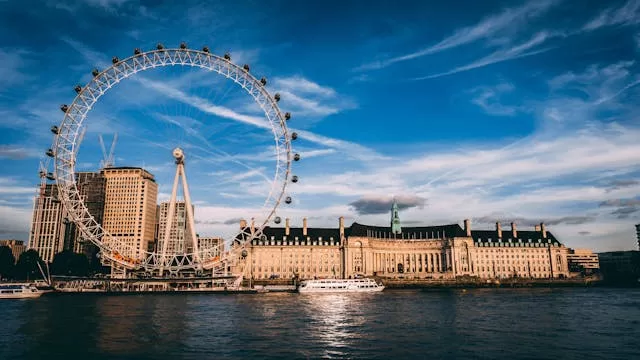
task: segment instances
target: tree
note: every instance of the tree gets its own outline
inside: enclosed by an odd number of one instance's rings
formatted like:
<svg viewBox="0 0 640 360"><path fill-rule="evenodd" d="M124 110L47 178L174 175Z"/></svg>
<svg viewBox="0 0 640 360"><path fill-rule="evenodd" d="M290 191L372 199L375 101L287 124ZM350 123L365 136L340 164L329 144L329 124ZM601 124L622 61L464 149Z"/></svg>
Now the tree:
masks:
<svg viewBox="0 0 640 360"><path fill-rule="evenodd" d="M87 255L75 253L70 250L65 250L55 255L51 267L51 271L53 275L72 276L87 276L89 271L89 262L86 256Z"/></svg>
<svg viewBox="0 0 640 360"><path fill-rule="evenodd" d="M33 249L31 249L21 254L21 255L15 267L14 278L22 280L29 280L42 279L43 277L42 273L37 264L40 263L40 266L44 269L46 265L39 255L37 251Z"/></svg>
<svg viewBox="0 0 640 360"><path fill-rule="evenodd" d="M0 279L6 279L12 277L15 264L15 259L12 252L11 248L8 246L0 246Z"/></svg>

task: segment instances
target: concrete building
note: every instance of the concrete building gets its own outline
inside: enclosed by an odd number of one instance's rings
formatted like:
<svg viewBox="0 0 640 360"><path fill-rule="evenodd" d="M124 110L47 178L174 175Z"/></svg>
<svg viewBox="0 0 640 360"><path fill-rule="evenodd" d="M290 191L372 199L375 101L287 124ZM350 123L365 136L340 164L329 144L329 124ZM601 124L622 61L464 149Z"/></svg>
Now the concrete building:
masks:
<svg viewBox="0 0 640 360"><path fill-rule="evenodd" d="M640 224L636 224L636 226L635 224L637 240L638 250L640 250Z"/></svg>
<svg viewBox="0 0 640 360"><path fill-rule="evenodd" d="M587 275L593 274L599 271L600 267L598 254L593 253L590 249L571 249L567 255L567 259L569 267L569 271L573 273L581 273Z"/></svg>
<svg viewBox="0 0 640 360"><path fill-rule="evenodd" d="M167 247L166 254L182 254L192 252L193 248L191 237L191 230L189 227L187 219L186 204L184 201L177 201L175 205L175 209L170 231L169 240ZM158 216L157 253L163 252L165 230L168 222L170 202L163 202L159 205ZM195 211L194 207L191 208Z"/></svg>
<svg viewBox="0 0 640 360"><path fill-rule="evenodd" d="M224 240L220 237L201 237L197 234L198 249L203 252L205 252L214 256L220 256L220 254L224 252L225 247ZM216 249L211 253L209 253L208 249Z"/></svg>
<svg viewBox="0 0 640 360"><path fill-rule="evenodd" d="M140 259L153 241L155 232L158 186L152 174L141 168L133 167L115 167L102 169L101 173L105 180L105 201L102 227L111 235L106 235L103 241L108 244L115 237L118 241L127 245L127 249L123 251L122 256Z"/></svg>
<svg viewBox="0 0 640 360"><path fill-rule="evenodd" d="M11 250L15 260L17 262L21 254L26 250L26 246L24 245L24 241L18 240L8 239L6 240L0 240L0 246L8 246Z"/></svg>
<svg viewBox="0 0 640 360"><path fill-rule="evenodd" d="M464 220L464 228L457 224L422 227L401 227L395 206L392 210L392 219L389 227L372 226L355 223L345 229L343 217L339 219L338 228L309 228L304 218L302 228L291 228L286 218L284 228L265 228L261 239L253 240L247 248L247 257L239 266L244 275L255 279L290 278L297 276L302 279L334 277L375 276L394 278L423 278L442 279L468 276L486 279L495 279L516 277L535 278L565 278L569 276L567 257L570 250L563 245L540 223L540 231L519 231L513 222L509 231L503 231L500 223L496 224L496 230L471 230L470 220Z"/></svg>
<svg viewBox="0 0 640 360"><path fill-rule="evenodd" d="M36 250L44 261L48 262L52 262L55 255L64 249L65 229L68 225L68 221L64 222L66 214L58 198L58 190L56 184L47 184L42 186L39 193L35 198L28 244L28 248Z"/></svg>

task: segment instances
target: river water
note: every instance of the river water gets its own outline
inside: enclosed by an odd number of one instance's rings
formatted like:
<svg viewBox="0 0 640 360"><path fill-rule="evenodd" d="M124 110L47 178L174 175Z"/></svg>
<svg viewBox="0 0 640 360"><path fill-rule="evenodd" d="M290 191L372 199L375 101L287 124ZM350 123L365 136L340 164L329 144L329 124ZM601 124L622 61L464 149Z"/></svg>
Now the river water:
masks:
<svg viewBox="0 0 640 360"><path fill-rule="evenodd" d="M33 300L1 300L0 305L0 359L247 359L251 358L290 359L320 358L397 359L640 359L640 289L586 288L559 289L391 290L375 294L264 294L208 295L204 294L107 296L103 295L51 295Z"/></svg>

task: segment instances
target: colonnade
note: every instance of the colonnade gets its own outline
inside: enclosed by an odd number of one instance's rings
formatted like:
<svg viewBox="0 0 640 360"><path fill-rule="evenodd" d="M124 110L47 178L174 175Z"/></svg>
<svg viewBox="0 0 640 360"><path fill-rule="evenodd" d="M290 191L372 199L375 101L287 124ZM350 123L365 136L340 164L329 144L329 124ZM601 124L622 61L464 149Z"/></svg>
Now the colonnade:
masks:
<svg viewBox="0 0 640 360"><path fill-rule="evenodd" d="M379 273L396 273L400 272L405 273L440 273L445 272L447 268L446 264L450 263L449 253L434 252L420 253L413 252L409 253L395 252L383 253L373 252L373 271ZM399 265L402 265L401 270Z"/></svg>

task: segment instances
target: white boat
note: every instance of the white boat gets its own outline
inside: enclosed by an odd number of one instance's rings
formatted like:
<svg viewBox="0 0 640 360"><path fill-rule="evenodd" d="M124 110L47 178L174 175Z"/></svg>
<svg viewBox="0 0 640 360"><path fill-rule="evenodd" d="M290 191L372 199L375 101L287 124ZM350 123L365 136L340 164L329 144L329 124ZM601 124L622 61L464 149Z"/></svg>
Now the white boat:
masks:
<svg viewBox="0 0 640 360"><path fill-rule="evenodd" d="M33 298L37 298L41 296L44 292L36 288L35 284L25 283L2 283L0 286L0 299L16 299Z"/></svg>
<svg viewBox="0 0 640 360"><path fill-rule="evenodd" d="M372 279L322 279L320 280L310 280L302 281L298 289L299 293L320 293L343 292L381 292L385 287L381 284L376 283L376 281Z"/></svg>

